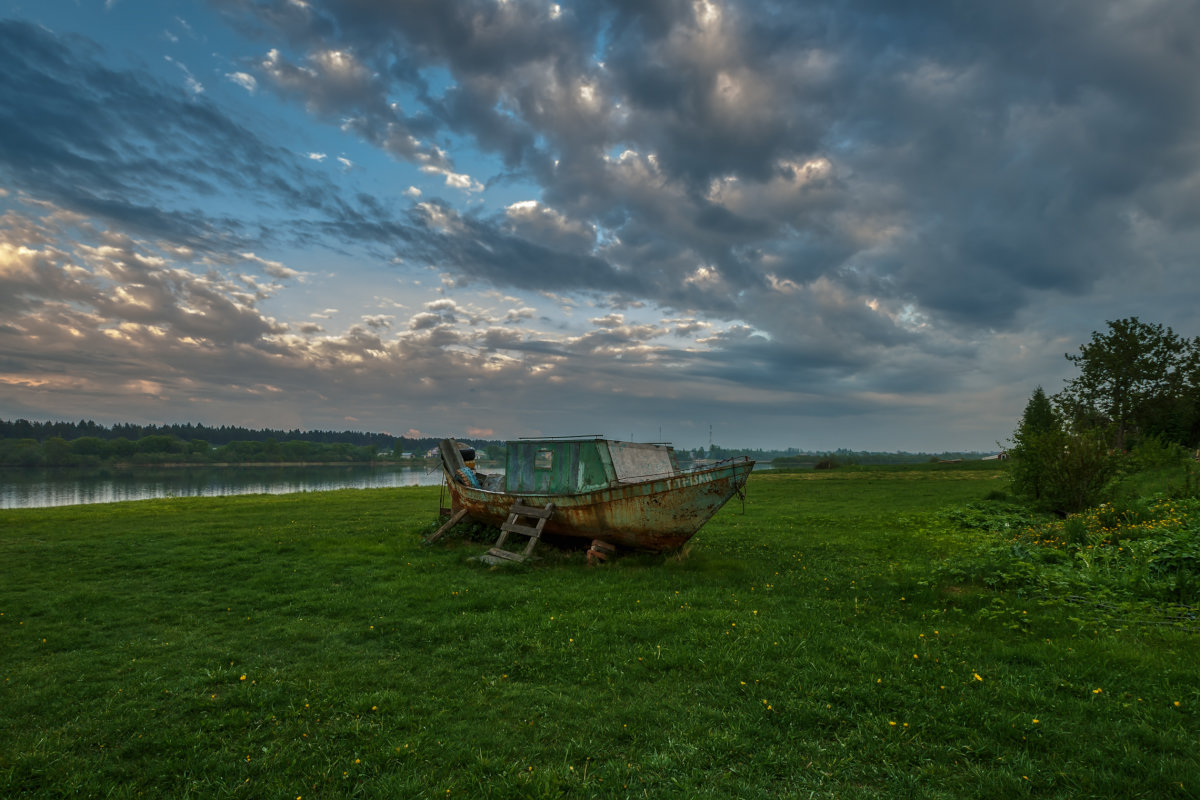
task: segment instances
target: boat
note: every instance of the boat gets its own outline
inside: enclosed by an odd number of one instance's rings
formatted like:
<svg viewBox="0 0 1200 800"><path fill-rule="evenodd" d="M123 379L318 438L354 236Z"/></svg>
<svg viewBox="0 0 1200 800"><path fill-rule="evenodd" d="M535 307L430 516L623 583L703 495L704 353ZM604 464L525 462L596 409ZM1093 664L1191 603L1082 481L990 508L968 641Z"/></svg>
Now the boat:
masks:
<svg viewBox="0 0 1200 800"><path fill-rule="evenodd" d="M553 537L602 543L633 551L662 552L680 548L734 495L741 496L755 461L743 456L690 470L682 470L673 448L665 444L625 442L592 436L517 440L507 442L504 473L490 475L474 470L474 450L453 439L442 439L439 448L452 517L468 518L485 524L503 526L517 508L548 510L537 530Z"/></svg>

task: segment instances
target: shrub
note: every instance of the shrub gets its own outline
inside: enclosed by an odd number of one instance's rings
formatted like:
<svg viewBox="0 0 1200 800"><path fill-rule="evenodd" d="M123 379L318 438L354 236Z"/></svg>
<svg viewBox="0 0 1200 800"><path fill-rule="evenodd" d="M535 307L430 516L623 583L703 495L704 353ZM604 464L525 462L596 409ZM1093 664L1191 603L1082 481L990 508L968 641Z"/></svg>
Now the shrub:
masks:
<svg viewBox="0 0 1200 800"><path fill-rule="evenodd" d="M1181 466L1189 459L1189 452L1179 444L1167 441L1159 437L1152 436L1144 439L1132 451L1130 455L1130 462L1132 467L1139 470L1164 468Z"/></svg>
<svg viewBox="0 0 1200 800"><path fill-rule="evenodd" d="M950 559L937 571L941 579L956 582L966 581L993 588L1012 588L1021 593L1032 591L1046 597L1085 597L1092 601L1115 600L1186 603L1200 602L1200 501L1159 497L1125 504L1107 503L1060 520L1039 522L1016 513L982 509L978 504L954 509L945 515L950 521L964 528L991 532L970 553Z"/></svg>
<svg viewBox="0 0 1200 800"><path fill-rule="evenodd" d="M1115 474L1117 463L1099 431L1072 433L1054 429L1045 433L1028 435L1012 453L1014 464L1009 473L1014 492L1033 501L1034 508L1064 515L1081 511L1097 502L1104 487Z"/></svg>

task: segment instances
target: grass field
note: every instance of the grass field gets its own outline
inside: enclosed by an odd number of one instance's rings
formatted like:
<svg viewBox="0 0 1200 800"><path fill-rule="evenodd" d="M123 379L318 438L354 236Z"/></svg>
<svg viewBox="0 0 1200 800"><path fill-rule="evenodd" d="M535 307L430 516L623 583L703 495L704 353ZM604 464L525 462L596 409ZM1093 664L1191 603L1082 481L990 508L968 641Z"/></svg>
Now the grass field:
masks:
<svg viewBox="0 0 1200 800"><path fill-rule="evenodd" d="M920 468L753 475L744 509L736 499L700 532L683 555L629 557L592 569L580 553L550 553L535 566L491 569L471 559L487 546L459 535L426 547L420 542L436 520L437 488L156 501L0 513L0 797L254 797L258 798L761 797L1198 797L1200 788L1200 634L1143 603L1138 613L1055 595L1054 584L995 582L944 568L996 534L957 524L953 512L1005 487L994 467L930 465Z"/></svg>

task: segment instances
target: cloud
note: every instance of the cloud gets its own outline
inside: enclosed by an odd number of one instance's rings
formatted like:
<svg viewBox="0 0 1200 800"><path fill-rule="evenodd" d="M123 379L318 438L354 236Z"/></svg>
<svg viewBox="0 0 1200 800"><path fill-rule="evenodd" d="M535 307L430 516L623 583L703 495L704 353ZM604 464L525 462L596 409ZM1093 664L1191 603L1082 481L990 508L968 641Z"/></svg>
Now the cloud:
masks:
<svg viewBox="0 0 1200 800"><path fill-rule="evenodd" d="M257 309L258 296L233 277L209 271L197 273L176 265L154 246L108 230L71 230L72 245L55 246L49 243L63 240L63 221L52 214L13 225L16 215L9 214L0 230L0 279L18 338L8 337L9 365L26 363L31 370L38 361L77 365L84 373L103 368L109 357L126 365L125 379L133 382L144 354L154 352L164 359L182 350L213 351L239 347L271 349L271 339L285 329ZM39 235L28 237L31 227Z"/></svg>
<svg viewBox="0 0 1200 800"><path fill-rule="evenodd" d="M897 394L881 395L878 383L848 384L838 379L843 357L829 351L800 352L771 342L749 326L725 326L685 350L663 344L686 319L651 324L614 312L591 318L588 330L552 333L500 325L533 317L532 309L486 308L443 296L392 326L392 315L368 315L345 330L331 332L313 321L294 325L272 319L260 308L268 299L275 303L286 287L249 287L236 273L185 260L187 255L103 229L67 230L79 222L51 207L41 206L35 217L9 213L0 232L0 296L9 300L0 341L7 358L0 368L0 399L11 408L16 397L30 399L46 393L67 391L77 405L58 405L78 415L127 414L112 398L132 391L153 406L203 418L237 410L238 418L276 426L291 414L327 419L350 408L360 420L379 419L401 407L421 417L448 396L461 398L455 419L483 418L527 432L531 414L539 426L572 428L562 408L591 409L594 421L613 415L654 419L665 399L688 400L685 412L726 417L748 403L763 415L787 415L798 391L808 395L807 409L838 408L842 414L864 414L896 402ZM894 376L912 381L911 363L900 360ZM311 317L331 318L338 310L329 308ZM505 409L494 406L495 396L506 397ZM801 359L814 365L797 372Z"/></svg>
<svg viewBox="0 0 1200 800"><path fill-rule="evenodd" d="M275 47L258 64L276 90L381 148L467 191L479 191L479 181L456 170L431 137L453 128L543 188L543 199L510 205L501 219L465 219L457 229L485 247L430 236L402 220L371 213L376 239L403 230L409 257L433 257L461 276L516 287L554 258L566 267L552 270L554 289L617 291L671 307L742 320L780 304L762 299L781 292L819 304L822 286L910 305L941 326L1014 325L1020 309L1049 292L1071 297L1086 291L1120 259L1138 260L1128 219L1151 223L1182 204L1161 201L1188 191L1179 171L1134 169L1132 160L1108 154L1134 151L1160 159L1183 134L1173 123L1193 101L1153 79L1187 63L1175 49L1161 54L1146 44L1184 21L1165 14L1100 15L1064 40L1068 59L1051 63L1038 47L1055 35L1051 17L1024 7L1007 11L990 29L970 18L849 3L840 14L863 23L832 35L816 10L793 9L774 15L768 32L757 4L665 4L637 15L604 3L556 14L537 4L429 6L405 11L315 3L304 5L225 3L228 12L277 33L304 55L294 60ZM1033 61L1013 65L1007 46L1013 29L1025 30ZM388 98L411 91L422 106L401 114ZM428 74L445 68L451 81L440 96L429 91ZM1107 48L1129 69L1125 79L1097 59ZM786 337L788 315L755 322ZM1196 220L1173 211L1172 227L1194 229ZM489 257L494 248L529 262Z"/></svg>
<svg viewBox="0 0 1200 800"><path fill-rule="evenodd" d="M553 248L570 252L592 252L596 242L595 228L585 223L568 219L564 214L533 200L513 203L506 207L505 216L510 230L524 238Z"/></svg>
<svg viewBox="0 0 1200 800"><path fill-rule="evenodd" d="M798 7L766 12L760 3L661 4L638 12L602 3L551 13L544 4L513 2L495 6L466 3L405 10L313 4L310 37L292 27L293 41L307 43L312 73L333 73L320 59L330 46L353 52L354 91L342 94L364 130L382 130L386 89L416 88L431 120L440 119L543 187L543 219L511 208L506 220L520 240L564 248L576 259L600 258L611 271L639 271L639 281L617 283L667 306L745 318L784 286L801 302L818 302L814 280L912 305L936 324L967 328L1013 326L1021 309L1048 293L1078 297L1106 274L1144 257L1131 244L1131 219L1167 219L1194 231L1197 220L1153 199L1188 191L1176 175L1196 175L1195 157L1174 171L1194 125L1185 122L1198 103L1174 77L1196 70L1196 56L1182 47L1154 47L1197 21L1194 10L1107 5L1064 34L1050 12L1028 5L973 16L937 9L886 8L865 1L840 5L832 29L828 8ZM453 83L440 97L424 94L423 69L446 68ZM497 285L521 285L523 269L487 270ZM399 71L384 68L398 49L416 53ZM757 322L784 336L790 315ZM403 156L419 163L422 155L411 142ZM552 235L595 229L597 238ZM477 277L475 257L458 268ZM580 271L576 288L596 288Z"/></svg>
<svg viewBox="0 0 1200 800"><path fill-rule="evenodd" d="M36 215L8 212L0 229L0 291L6 319L0 338L6 356L0 367L0 401L13 408L16 397L31 398L46 392L69 391L82 414L126 414L114 403L119 396L172 408L176 413L211 412L209 405L240 409L242 417L276 425L281 421L261 404L269 396L272 408L295 401L330 410L395 403L394 380L408 386L407 401L426 403L437 397L434 385L466 393L472 375L487 374L514 381L523 368L518 360L452 350L458 344L484 341L475 328L488 325L493 317L447 298L429 302L392 335L392 315L368 315L344 331L330 333L317 323L300 323L296 331L267 315L260 305L284 290L247 283L245 277L198 262L177 261L184 252L159 248L154 243L78 222L54 207L39 206ZM271 265L253 253L242 253L243 262ZM312 316L329 317L338 312L331 308Z"/></svg>
<svg viewBox="0 0 1200 800"><path fill-rule="evenodd" d="M225 75L229 80L245 89L247 91L252 94L256 92L258 87L257 80L247 72L240 72L228 73Z"/></svg>
<svg viewBox="0 0 1200 800"><path fill-rule="evenodd" d="M287 267L280 262L266 259L249 252L240 253L241 258L248 262L258 265L264 272L273 277L281 279L288 279L302 277L303 273L297 270Z"/></svg>
<svg viewBox="0 0 1200 800"><path fill-rule="evenodd" d="M381 330L386 329L391 327L394 318L389 315L369 315L363 317L363 321L368 327Z"/></svg>
<svg viewBox="0 0 1200 800"><path fill-rule="evenodd" d="M481 192L484 188L482 184L474 180L468 175L455 173L447 169L431 165L425 165L420 171L433 174L439 174L444 176L446 186L468 192Z"/></svg>
<svg viewBox="0 0 1200 800"><path fill-rule="evenodd" d="M333 49L320 49L310 54L305 65L292 64L278 49L270 49L258 65L259 71L270 80L272 87L282 93L299 97L314 114L335 117L355 108L364 102L370 102L379 89L371 84L378 79L349 50Z"/></svg>
<svg viewBox="0 0 1200 800"><path fill-rule="evenodd" d="M313 115L331 121L337 121L343 130L354 134L398 158L415 161L451 175L450 163L438 146L421 140L421 136L433 130L431 120L404 115L397 104L388 100L389 86L386 79L387 69L382 73L361 60L352 47L337 48L312 47L303 62L295 63L278 49L270 49L255 67L267 85L282 96L299 99Z"/></svg>
<svg viewBox="0 0 1200 800"><path fill-rule="evenodd" d="M505 313L504 322L515 323L524 320L533 319L536 314L535 309L528 307L510 309Z"/></svg>
<svg viewBox="0 0 1200 800"><path fill-rule="evenodd" d="M198 95L204 92L204 87L193 75L189 69L183 64L173 59L169 56L165 56L165 60L174 64L183 72L186 84L189 90L194 94Z"/></svg>

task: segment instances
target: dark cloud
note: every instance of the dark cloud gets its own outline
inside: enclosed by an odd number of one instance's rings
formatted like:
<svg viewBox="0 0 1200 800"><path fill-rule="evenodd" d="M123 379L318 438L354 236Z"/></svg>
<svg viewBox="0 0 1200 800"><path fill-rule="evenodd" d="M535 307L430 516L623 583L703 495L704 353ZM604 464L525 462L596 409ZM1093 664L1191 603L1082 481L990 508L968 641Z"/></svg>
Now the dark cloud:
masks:
<svg viewBox="0 0 1200 800"><path fill-rule="evenodd" d="M415 207L409 216L413 228L422 234L410 243L409 251L456 274L502 285L514 285L529 289L560 290L619 291L638 294L645 290L640 275L618 270L609 262L582 251L563 252L505 232L496 221L460 214L450 206L439 202L426 202Z"/></svg>

